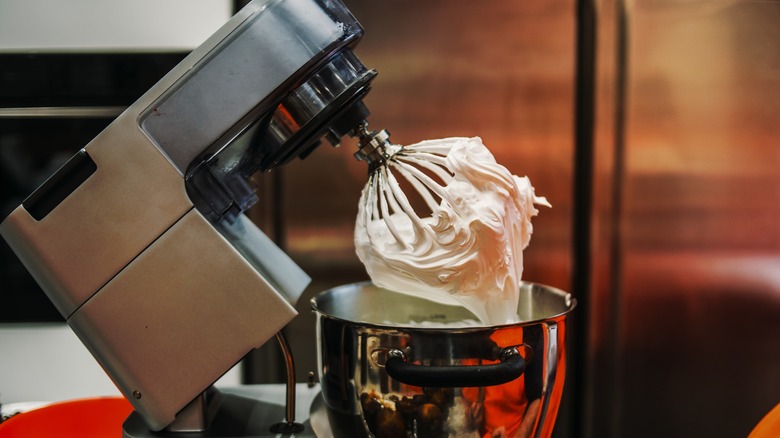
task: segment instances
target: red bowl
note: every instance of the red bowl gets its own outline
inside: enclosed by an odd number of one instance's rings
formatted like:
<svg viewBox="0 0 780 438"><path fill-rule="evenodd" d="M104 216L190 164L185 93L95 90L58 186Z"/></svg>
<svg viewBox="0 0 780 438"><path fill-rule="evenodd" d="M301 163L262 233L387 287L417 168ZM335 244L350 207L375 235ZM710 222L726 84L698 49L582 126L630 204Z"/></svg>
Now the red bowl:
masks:
<svg viewBox="0 0 780 438"><path fill-rule="evenodd" d="M47 437L77 438L122 437L122 425L133 409L130 403L124 397L99 397L59 402L16 415L0 424L0 438Z"/></svg>

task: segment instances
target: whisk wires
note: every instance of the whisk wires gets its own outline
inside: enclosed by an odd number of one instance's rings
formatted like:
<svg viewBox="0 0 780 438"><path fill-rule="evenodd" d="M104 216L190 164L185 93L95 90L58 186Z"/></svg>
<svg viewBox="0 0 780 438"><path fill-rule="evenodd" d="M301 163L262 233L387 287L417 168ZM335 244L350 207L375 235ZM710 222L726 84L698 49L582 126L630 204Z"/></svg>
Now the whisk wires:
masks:
<svg viewBox="0 0 780 438"><path fill-rule="evenodd" d="M431 227L434 212L439 211L444 204L453 202L445 187L453 180L453 172L448 166L447 156L450 152L451 146L447 144L431 144L424 142L413 146L388 145L384 150L384 160L372 170L364 195L364 211L369 212L363 219L369 240L373 241L380 235L390 234L400 247L405 250L424 250L435 241L434 231ZM428 216L417 212L427 209Z"/></svg>

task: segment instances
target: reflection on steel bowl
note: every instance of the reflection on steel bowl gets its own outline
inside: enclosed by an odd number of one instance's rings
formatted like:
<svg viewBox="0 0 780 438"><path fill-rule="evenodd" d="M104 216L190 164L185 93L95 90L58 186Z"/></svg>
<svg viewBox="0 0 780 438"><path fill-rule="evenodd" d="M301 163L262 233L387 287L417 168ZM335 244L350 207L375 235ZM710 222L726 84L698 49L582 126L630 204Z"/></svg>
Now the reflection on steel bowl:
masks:
<svg viewBox="0 0 780 438"><path fill-rule="evenodd" d="M478 326L464 322L474 317L463 307L443 305L409 295L386 291L367 282L338 287L321 293L311 301L317 318L320 381L323 398L335 436L413 437L549 437L552 431L562 392L565 372L566 316L577 304L570 294L554 288L532 283L521 283L518 315L523 322L490 326Z"/></svg>

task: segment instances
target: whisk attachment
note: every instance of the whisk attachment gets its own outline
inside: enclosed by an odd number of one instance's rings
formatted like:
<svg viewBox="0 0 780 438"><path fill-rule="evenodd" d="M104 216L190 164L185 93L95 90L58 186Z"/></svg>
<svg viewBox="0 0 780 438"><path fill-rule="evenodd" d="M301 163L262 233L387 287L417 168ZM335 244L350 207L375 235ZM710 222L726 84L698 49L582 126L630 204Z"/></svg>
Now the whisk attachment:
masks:
<svg viewBox="0 0 780 438"><path fill-rule="evenodd" d="M439 247L435 224L439 217L432 217L434 212L439 212L443 209L450 210L455 202L448 193L446 188L453 178L453 170L448 167L446 159L452 145L433 141L429 141L409 146L402 146L386 143L378 146L377 151L381 149L382 157L370 163L373 167L362 198L364 215L361 219L364 223L357 225L366 231L366 236L372 244L388 239L395 242L395 246L407 251L421 245L426 248ZM447 217L457 217L448 213Z"/></svg>
<svg viewBox="0 0 780 438"><path fill-rule="evenodd" d="M385 164L390 155L387 150L391 144L389 141L390 133L385 129L377 131L368 129L367 125L361 124L356 131L359 140L358 145L358 151L353 155L359 160L368 162L369 168L369 174L373 173L379 166Z"/></svg>
<svg viewBox="0 0 780 438"><path fill-rule="evenodd" d="M380 132L365 132L362 137L367 140L360 153L369 158L374 169L362 191L355 228L356 252L375 284L387 289L410 294L445 304L466 306L483 323L498 324L517 320L518 287L522 272L522 253L529 241L532 230L531 219L537 212L534 203L548 205L544 198L536 196L528 178L516 176L499 164L478 137L468 138L457 137L426 141L406 146L390 144Z"/></svg>

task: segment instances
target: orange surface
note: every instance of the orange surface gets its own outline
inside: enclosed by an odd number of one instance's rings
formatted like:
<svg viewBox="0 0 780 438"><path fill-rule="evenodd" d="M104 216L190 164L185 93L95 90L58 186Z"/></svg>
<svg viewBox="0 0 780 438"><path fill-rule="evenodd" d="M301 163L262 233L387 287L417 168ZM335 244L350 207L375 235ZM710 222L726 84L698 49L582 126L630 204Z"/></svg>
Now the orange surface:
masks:
<svg viewBox="0 0 780 438"><path fill-rule="evenodd" d="M49 405L20 414L14 416L0 424L0 438L45 437L75 438L122 437L122 424L132 411L132 407L128 401L121 397L101 397L60 402Z"/></svg>
<svg viewBox="0 0 780 438"><path fill-rule="evenodd" d="M750 434L748 438L773 438L780 437L780 402L763 418Z"/></svg>

